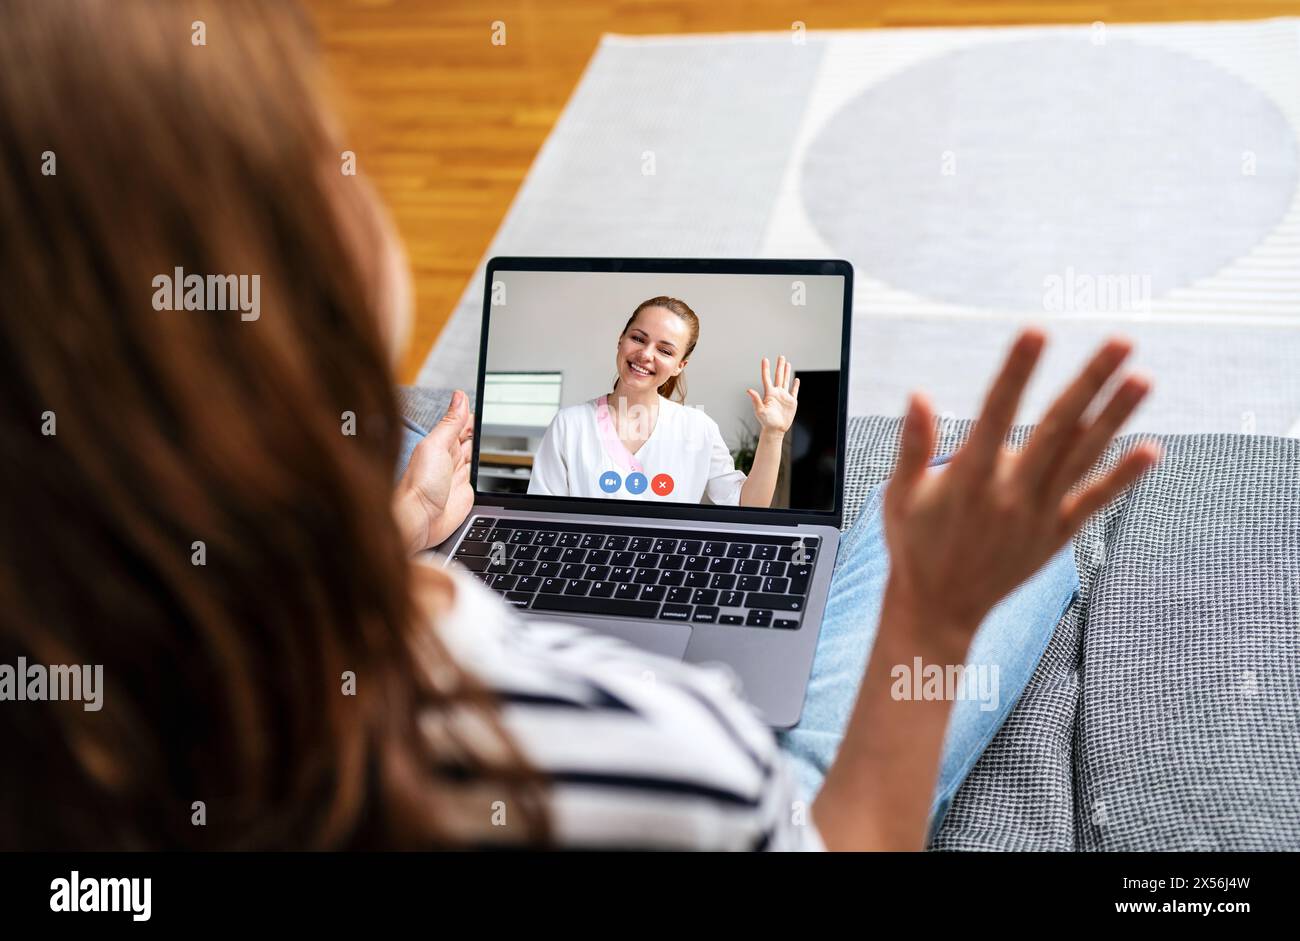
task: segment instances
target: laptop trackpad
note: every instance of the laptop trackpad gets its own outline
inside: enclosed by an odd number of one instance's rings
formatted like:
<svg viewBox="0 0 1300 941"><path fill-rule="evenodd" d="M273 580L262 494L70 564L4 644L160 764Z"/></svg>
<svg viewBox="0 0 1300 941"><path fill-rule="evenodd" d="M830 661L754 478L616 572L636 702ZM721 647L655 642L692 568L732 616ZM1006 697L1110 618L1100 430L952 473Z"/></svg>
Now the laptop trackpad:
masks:
<svg viewBox="0 0 1300 941"><path fill-rule="evenodd" d="M598 618L574 617L570 615L567 619L571 623L589 627L594 630L617 637L648 651L679 660L683 658L692 635L692 628L688 623L660 621L650 623Z"/></svg>
<svg viewBox="0 0 1300 941"><path fill-rule="evenodd" d="M679 660L683 658L692 635L691 625L675 622L657 622L650 624L613 621L602 621L597 629L621 638L636 646L646 650Z"/></svg>

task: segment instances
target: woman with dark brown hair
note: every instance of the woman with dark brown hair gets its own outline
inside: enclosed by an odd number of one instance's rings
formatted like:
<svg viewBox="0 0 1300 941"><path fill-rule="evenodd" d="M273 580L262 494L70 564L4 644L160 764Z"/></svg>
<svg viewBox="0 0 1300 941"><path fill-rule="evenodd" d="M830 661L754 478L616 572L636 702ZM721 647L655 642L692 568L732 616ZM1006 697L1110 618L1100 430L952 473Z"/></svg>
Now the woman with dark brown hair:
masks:
<svg viewBox="0 0 1300 941"><path fill-rule="evenodd" d="M941 476L924 472L934 430L924 399L911 402L898 470L885 501L893 567L877 644L843 746L809 819L796 819L791 774L773 738L717 673L650 657L575 627L523 623L469 576L411 560L458 527L469 508L470 417L463 393L414 455L394 494L391 478L401 438L390 361L404 338L410 294L399 245L365 181L341 172L342 138L323 101L309 26L293 4L268 1L0 0L0 278L5 300L0 322L0 663L102 665L101 709L73 701L0 702L0 748L21 759L0 776L0 848L421 848L510 844L721 848L920 847L949 703L890 701L887 663L916 656L960 658L985 613L1157 457L1141 447L1093 485L1072 489L1146 390L1131 378L1093 420L1081 417L1127 351L1110 343L1059 401L1027 450L1013 456L1000 446L1043 339L1029 332L1015 346L972 439ZM257 317L231 303L215 282L256 286ZM182 305L159 303L166 275Z"/></svg>

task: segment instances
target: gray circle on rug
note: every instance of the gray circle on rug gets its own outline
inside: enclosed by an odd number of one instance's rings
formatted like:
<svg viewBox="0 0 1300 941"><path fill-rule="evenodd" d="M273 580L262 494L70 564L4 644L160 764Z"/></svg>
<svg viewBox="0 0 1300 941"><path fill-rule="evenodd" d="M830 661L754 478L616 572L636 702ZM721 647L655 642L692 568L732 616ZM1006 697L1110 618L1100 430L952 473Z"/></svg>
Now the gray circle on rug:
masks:
<svg viewBox="0 0 1300 941"><path fill-rule="evenodd" d="M800 175L807 216L835 251L851 260L862 273L921 296L966 305L1043 311L1047 285L1078 275L1134 279L1155 298L1223 267L1252 249L1286 214L1297 188L1297 135L1275 103L1256 87L1204 60L1158 47L1114 39L1096 46L1084 38L1023 40L970 46L907 68L851 100L823 126L807 151Z"/></svg>

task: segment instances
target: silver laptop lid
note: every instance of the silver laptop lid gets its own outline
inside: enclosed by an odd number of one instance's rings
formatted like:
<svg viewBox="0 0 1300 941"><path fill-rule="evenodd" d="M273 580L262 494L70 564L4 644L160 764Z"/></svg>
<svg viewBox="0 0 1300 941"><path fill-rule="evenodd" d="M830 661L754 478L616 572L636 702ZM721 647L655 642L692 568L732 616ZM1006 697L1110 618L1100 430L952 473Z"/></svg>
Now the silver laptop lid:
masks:
<svg viewBox="0 0 1300 941"><path fill-rule="evenodd" d="M487 263L477 386L473 479L479 507L784 525L841 524L853 270L843 260L705 260L500 257ZM750 477L773 495L766 508L738 504ZM620 440L618 429L640 431L634 450ZM776 371L782 356L789 365L783 385Z"/></svg>

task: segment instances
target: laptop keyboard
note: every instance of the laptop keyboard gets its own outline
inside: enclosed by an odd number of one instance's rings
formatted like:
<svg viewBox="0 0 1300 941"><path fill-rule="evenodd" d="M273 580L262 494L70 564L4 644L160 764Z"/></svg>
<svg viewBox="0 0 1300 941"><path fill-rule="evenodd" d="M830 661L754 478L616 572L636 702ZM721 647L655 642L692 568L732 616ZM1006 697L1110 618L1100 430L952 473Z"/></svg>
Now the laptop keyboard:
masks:
<svg viewBox="0 0 1300 941"><path fill-rule="evenodd" d="M486 517L476 517L452 556L517 608L552 612L614 616L798 630L806 605L808 588L820 541L819 537L675 530Z"/></svg>

